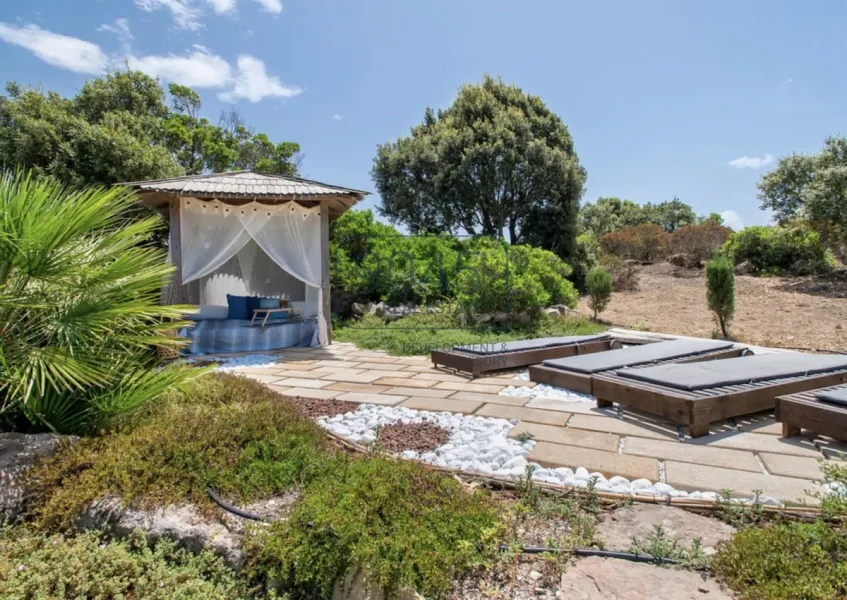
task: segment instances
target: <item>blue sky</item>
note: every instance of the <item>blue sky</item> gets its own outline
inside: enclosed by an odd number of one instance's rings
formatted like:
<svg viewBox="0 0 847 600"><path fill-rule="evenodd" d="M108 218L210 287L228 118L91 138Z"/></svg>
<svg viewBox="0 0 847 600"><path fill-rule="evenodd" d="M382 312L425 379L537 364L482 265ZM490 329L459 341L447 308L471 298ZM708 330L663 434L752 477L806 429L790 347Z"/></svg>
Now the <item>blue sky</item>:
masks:
<svg viewBox="0 0 847 600"><path fill-rule="evenodd" d="M846 79L842 68L847 48L847 5L835 2L758 1L667 2L655 0L608 2L459 0L44 0L0 4L0 60L5 78L73 95L86 78L125 61L165 80L186 83L202 94L205 114L212 118L234 105L253 126L276 140L298 141L304 149L303 175L329 182L373 191L369 172L377 144L395 139L421 120L426 106L447 107L461 84L492 74L541 97L570 127L581 160L588 173L586 201L613 195L641 202L658 202L677 196L701 213L731 211L731 225L765 223L769 216L758 209L755 184L781 155L818 151L825 136L844 133ZM379 197L371 196L365 206L377 205Z"/></svg>

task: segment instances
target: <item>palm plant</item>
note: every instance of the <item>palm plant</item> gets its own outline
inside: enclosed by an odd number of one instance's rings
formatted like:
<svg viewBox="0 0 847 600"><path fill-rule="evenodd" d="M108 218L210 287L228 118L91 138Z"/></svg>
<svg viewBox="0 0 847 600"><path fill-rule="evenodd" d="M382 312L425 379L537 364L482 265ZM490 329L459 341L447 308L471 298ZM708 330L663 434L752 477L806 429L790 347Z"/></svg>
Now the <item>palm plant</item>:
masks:
<svg viewBox="0 0 847 600"><path fill-rule="evenodd" d="M61 432L78 431L102 425L106 419L140 406L190 376L186 371L158 367L151 345L174 345L182 342L163 333L177 326L186 307L160 305L160 288L172 272L163 252L148 243L160 223L158 217L130 218L135 201L134 193L122 188L69 190L53 180L41 179L25 172L0 175L0 413L10 422Z"/></svg>

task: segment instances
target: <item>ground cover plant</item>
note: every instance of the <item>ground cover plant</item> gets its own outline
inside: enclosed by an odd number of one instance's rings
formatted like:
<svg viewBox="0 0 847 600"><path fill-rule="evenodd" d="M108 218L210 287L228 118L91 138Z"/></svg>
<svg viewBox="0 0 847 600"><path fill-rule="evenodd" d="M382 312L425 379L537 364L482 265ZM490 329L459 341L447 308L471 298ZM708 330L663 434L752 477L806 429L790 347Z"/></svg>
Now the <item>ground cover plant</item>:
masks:
<svg viewBox="0 0 847 600"><path fill-rule="evenodd" d="M515 340L568 335L588 335L604 331L605 327L582 317L571 317L540 315L531 323L524 325L513 323L509 329L488 324L466 325L461 316L447 313L411 314L388 324L378 317L365 317L359 320L341 321L334 326L333 335L338 341L353 342L362 348L383 350L395 355L407 355L426 354L435 349L449 349L456 345L462 345L505 342Z"/></svg>
<svg viewBox="0 0 847 600"><path fill-rule="evenodd" d="M141 600L191 600L198 598L213 600L237 600L250 598L252 593L247 584L208 549L196 555L186 550L177 548L174 542L164 538L154 544L148 543L141 532L124 541L112 541L99 534L89 532L66 538L60 535L46 535L20 528L0 531L0 596L7 600L28 600L36 598L66 599L91 598L104 599L131 598Z"/></svg>

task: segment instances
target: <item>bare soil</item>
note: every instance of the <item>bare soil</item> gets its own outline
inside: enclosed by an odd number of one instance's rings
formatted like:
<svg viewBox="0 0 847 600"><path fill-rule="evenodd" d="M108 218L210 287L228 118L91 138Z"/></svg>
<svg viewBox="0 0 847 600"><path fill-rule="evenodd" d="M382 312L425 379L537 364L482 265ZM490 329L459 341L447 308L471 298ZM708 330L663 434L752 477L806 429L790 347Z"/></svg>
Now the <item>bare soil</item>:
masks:
<svg viewBox="0 0 847 600"><path fill-rule="evenodd" d="M450 435L447 430L437 425L430 423L411 424L395 423L381 428L378 437L378 441L388 452L399 453L407 450L411 450L421 453L431 451L446 443L449 439Z"/></svg>
<svg viewBox="0 0 847 600"><path fill-rule="evenodd" d="M731 333L734 338L743 342L758 345L822 351L847 351L847 280L841 271L824 277L768 277L736 276L736 311ZM710 338L717 328L707 307L704 272L700 269L684 269L665 262L641 267L639 291L614 293L609 306L600 319L621 327ZM580 311L590 315L586 297L580 301Z"/></svg>

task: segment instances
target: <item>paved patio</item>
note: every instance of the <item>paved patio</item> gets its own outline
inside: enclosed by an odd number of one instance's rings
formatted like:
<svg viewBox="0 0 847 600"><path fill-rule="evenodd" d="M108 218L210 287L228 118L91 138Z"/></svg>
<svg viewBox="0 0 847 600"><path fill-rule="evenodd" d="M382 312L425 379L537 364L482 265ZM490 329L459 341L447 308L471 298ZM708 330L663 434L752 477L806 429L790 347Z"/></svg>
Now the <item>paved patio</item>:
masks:
<svg viewBox="0 0 847 600"><path fill-rule="evenodd" d="M782 438L780 425L767 413L712 425L710 435L694 440L685 436L685 429L651 416L625 411L620 414L614 409L599 409L593 404L550 399L498 395L507 385L534 386L533 382L514 380L514 372L473 379L433 367L427 356L395 357L382 352L358 349L353 343L335 343L326 348L287 349L281 352L278 367L247 367L237 371L287 395L407 407L424 410L443 411L520 420L510 436L529 431L538 443L526 459L551 467L585 467L591 472L662 481L680 490L717 491L728 489L747 495L762 489L766 495L785 501L812 500L805 492L819 488L815 480L821 477L818 460L843 460L847 455L847 444L810 436Z"/></svg>

